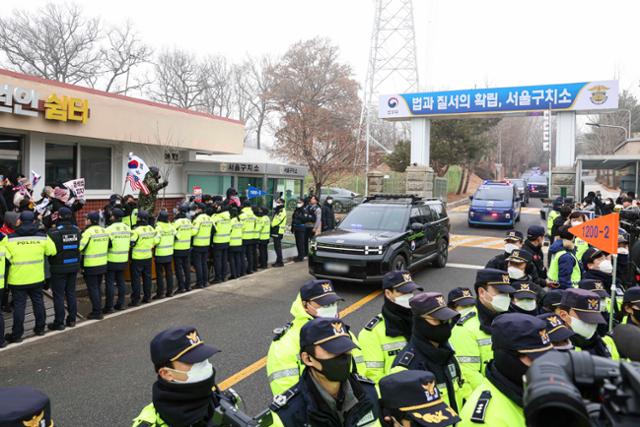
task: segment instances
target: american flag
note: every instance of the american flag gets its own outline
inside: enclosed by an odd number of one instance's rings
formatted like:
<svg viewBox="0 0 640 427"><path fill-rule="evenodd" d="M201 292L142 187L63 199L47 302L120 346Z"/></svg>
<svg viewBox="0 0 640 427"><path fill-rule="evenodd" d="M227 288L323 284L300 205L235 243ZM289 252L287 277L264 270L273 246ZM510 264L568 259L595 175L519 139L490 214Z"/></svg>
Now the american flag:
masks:
<svg viewBox="0 0 640 427"><path fill-rule="evenodd" d="M147 187L142 180L141 180L136 176L130 173L128 173L126 179L129 183L132 189L132 190L136 191L141 190L145 195L149 195L149 191Z"/></svg>

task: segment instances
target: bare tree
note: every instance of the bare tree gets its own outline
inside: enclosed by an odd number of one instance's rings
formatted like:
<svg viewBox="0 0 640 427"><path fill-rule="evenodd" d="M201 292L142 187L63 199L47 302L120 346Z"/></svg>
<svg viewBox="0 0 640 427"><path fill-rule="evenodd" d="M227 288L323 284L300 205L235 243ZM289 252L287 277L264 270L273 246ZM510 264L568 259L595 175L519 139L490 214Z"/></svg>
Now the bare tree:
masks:
<svg viewBox="0 0 640 427"><path fill-rule="evenodd" d="M273 65L273 60L266 55L259 58L248 57L236 70L237 103L242 112L239 119L244 121L249 120L255 134L257 148L261 150L261 139L265 124L268 120L270 110L272 106L269 99L268 94L273 84L272 74L268 71Z"/></svg>
<svg viewBox="0 0 640 427"><path fill-rule="evenodd" d="M358 126L361 105L358 95L358 84L352 77L352 70L348 65L338 62L338 49L325 39L317 38L310 40L296 43L289 49L280 62L268 70L274 83L268 95L274 105L274 110L280 117L279 127L276 133L276 147L292 161L301 162L307 165L313 177L316 194L320 194L322 185L338 174L351 169L356 154L356 133Z"/></svg>
<svg viewBox="0 0 640 427"><path fill-rule="evenodd" d="M154 100L186 109L204 109L206 106L203 100L203 95L208 89L208 80L206 70L193 54L179 49L167 50L160 53L154 65L154 84L149 94Z"/></svg>
<svg viewBox="0 0 640 427"><path fill-rule="evenodd" d="M233 68L223 56L216 55L207 57L202 64L203 80L204 90L202 94L202 107L205 112L224 117L230 117L234 112L233 99L234 101Z"/></svg>
<svg viewBox="0 0 640 427"><path fill-rule="evenodd" d="M24 73L69 83L89 83L100 71L102 64L98 47L100 36L100 21L96 18L87 18L83 16L82 10L78 5L72 4L61 5L50 3L36 12L16 11L10 16L0 19L0 49L13 68Z"/></svg>
<svg viewBox="0 0 640 427"><path fill-rule="evenodd" d="M146 80L140 80L134 81L130 75L132 70L139 66L150 61L152 53L152 49L141 40L138 34L133 27L129 20L121 27L112 27L106 35L107 43L101 50L103 65L103 72L106 77L105 91L110 92L125 93L129 90L141 89L149 82ZM122 77L124 77L124 83L118 84Z"/></svg>

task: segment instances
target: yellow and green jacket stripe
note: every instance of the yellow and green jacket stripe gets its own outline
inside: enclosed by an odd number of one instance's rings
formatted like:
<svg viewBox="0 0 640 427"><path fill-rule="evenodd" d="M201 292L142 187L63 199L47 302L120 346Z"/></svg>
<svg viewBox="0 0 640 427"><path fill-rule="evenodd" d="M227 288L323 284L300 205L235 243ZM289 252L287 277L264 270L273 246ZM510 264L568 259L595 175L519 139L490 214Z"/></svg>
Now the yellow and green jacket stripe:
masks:
<svg viewBox="0 0 640 427"><path fill-rule="evenodd" d="M131 228L137 224L137 220L138 210L136 207L134 210L133 208L131 215L126 215L122 218L122 222L127 225Z"/></svg>
<svg viewBox="0 0 640 427"><path fill-rule="evenodd" d="M210 246L211 239L211 235L213 224L211 217L204 213L200 213L193 221L193 229L192 233L193 237L193 247L205 247Z"/></svg>
<svg viewBox="0 0 640 427"><path fill-rule="evenodd" d="M152 251L155 245L155 241L156 233L153 227L149 225L142 225L144 226L139 226L133 229L131 234L132 250L131 260L146 260L152 258Z"/></svg>
<svg viewBox="0 0 640 427"><path fill-rule="evenodd" d="M80 243L79 250L83 255L83 267L97 267L107 265L110 237L104 228L98 225L91 225L83 231Z"/></svg>
<svg viewBox="0 0 640 427"><path fill-rule="evenodd" d="M235 217L230 220L231 231L230 234L230 244L229 242L230 247L235 247L242 246L243 226L241 222L238 217Z"/></svg>
<svg viewBox="0 0 640 427"><path fill-rule="evenodd" d="M286 228L286 224L287 220L286 213L285 209L281 209L277 214L275 214L271 221L271 227L278 227L278 235L283 236L285 232Z"/></svg>
<svg viewBox="0 0 640 427"><path fill-rule="evenodd" d="M107 259L109 263L124 263L128 262L130 248L131 230L129 226L121 222L117 222L110 225L106 228L106 231L109 236L110 242Z"/></svg>
<svg viewBox="0 0 640 427"><path fill-rule="evenodd" d="M170 223L158 221L155 228L156 233L155 242L155 256L158 257L173 256L174 244L175 236L176 232L174 228Z"/></svg>
<svg viewBox="0 0 640 427"><path fill-rule="evenodd" d="M251 207L244 207L241 211L239 218L243 225L243 240L255 240L259 238L259 233L256 227L256 218Z"/></svg>
<svg viewBox="0 0 640 427"><path fill-rule="evenodd" d="M175 220L172 224L176 232L174 243L174 250L189 250L191 247L191 241L193 233L193 226L191 222L188 218L180 218Z"/></svg>
<svg viewBox="0 0 640 427"><path fill-rule="evenodd" d="M231 235L231 221L230 214L227 210L222 212L216 213L212 216L213 228L214 226L215 230L213 237L213 244L226 244L230 243Z"/></svg>
<svg viewBox="0 0 640 427"><path fill-rule="evenodd" d="M259 232L259 239L262 241L268 241L270 238L270 218L266 215L260 217L256 217L256 228Z"/></svg>
<svg viewBox="0 0 640 427"><path fill-rule="evenodd" d="M7 284L11 286L30 285L44 282L45 278L44 265L44 260L46 256L52 256L56 255L57 251L55 244L48 236L44 235L22 236L16 234L12 234L7 238L5 258L11 263L8 273Z"/></svg>

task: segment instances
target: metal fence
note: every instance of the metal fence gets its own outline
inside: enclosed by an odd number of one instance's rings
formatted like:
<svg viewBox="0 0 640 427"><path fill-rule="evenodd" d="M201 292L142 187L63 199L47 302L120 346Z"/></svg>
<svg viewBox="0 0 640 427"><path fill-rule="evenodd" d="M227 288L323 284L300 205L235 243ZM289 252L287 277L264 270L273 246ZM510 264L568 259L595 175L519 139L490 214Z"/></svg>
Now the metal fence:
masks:
<svg viewBox="0 0 640 427"><path fill-rule="evenodd" d="M434 198L438 198L444 201L448 200L447 199L448 187L448 182L447 178L434 176L433 195Z"/></svg>

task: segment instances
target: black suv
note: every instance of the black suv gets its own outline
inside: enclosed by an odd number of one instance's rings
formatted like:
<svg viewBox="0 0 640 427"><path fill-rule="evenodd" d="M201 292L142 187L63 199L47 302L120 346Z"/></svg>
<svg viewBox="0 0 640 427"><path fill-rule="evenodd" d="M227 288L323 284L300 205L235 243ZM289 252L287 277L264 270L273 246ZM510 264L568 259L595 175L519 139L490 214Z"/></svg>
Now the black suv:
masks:
<svg viewBox="0 0 640 427"><path fill-rule="evenodd" d="M448 253L450 222L443 202L437 199L424 199L409 195L376 195L367 198L350 212L339 224L337 229L318 236L310 242L309 265L309 273L317 278L324 278L356 282L379 282L386 272L393 270L411 269L429 263L440 268L446 265Z"/></svg>

